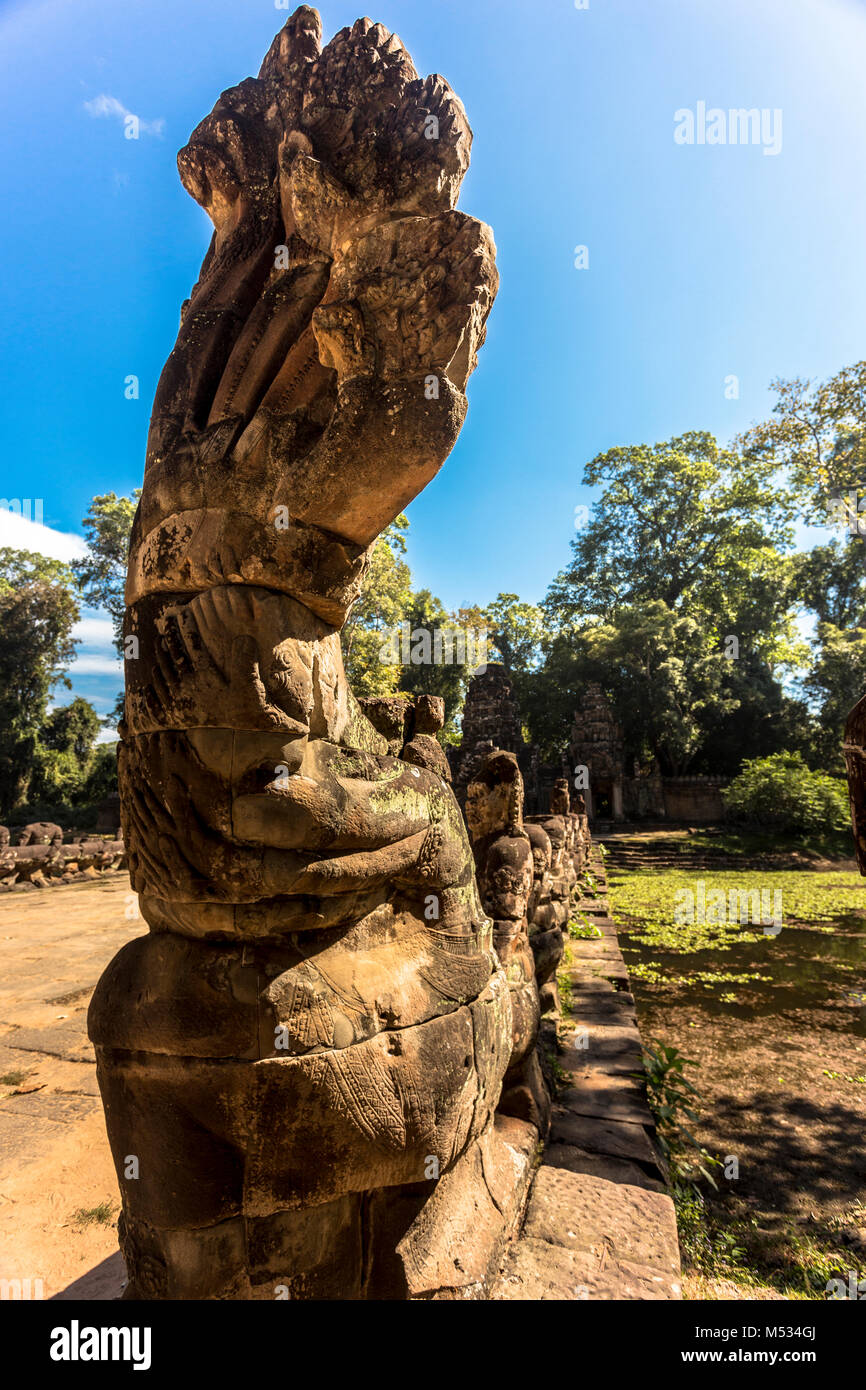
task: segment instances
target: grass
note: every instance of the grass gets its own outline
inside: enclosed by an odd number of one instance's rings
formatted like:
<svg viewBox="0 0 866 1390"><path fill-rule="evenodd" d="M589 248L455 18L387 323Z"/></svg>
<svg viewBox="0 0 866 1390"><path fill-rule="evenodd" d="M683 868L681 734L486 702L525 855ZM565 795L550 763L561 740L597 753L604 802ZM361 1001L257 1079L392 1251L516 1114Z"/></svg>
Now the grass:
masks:
<svg viewBox="0 0 866 1390"><path fill-rule="evenodd" d="M105 1201L89 1209L78 1208L73 1214L73 1220L76 1224L84 1226L96 1224L111 1224L114 1218L114 1208L111 1202Z"/></svg>
<svg viewBox="0 0 866 1390"><path fill-rule="evenodd" d="M571 1008L573 991L573 983L569 974L564 969L557 974L557 984L562 1005L564 1012L570 1012Z"/></svg>
<svg viewBox="0 0 866 1390"><path fill-rule="evenodd" d="M612 888L613 918L641 948L642 960L628 960L631 977L657 986L672 982L694 988L697 1007L701 988L725 989L721 1000L736 1003L736 986L774 978L766 973L776 939L764 936L761 924L731 922L676 923L674 917L677 890L694 888L703 879L708 897L712 889L731 890L781 890L783 927L799 926L830 934L863 930L865 885L859 874L845 870L770 869L659 869L619 875ZM796 1218L783 1212L759 1211L741 1198L713 1164L718 1190L711 1192L709 1183L690 1181L673 1163L672 1184L682 1254L685 1297L692 1299L758 1299L827 1300L835 1297L829 1282L836 1279L847 1285L849 1270L864 1278L863 1259L841 1236L845 1226L861 1227L866 1223L862 1207L838 1217ZM728 834L706 837L706 844L754 856L760 836ZM724 953L743 943L754 942L755 969L725 970ZM699 1111L699 1097L689 1093L683 1098L660 1096L672 1107L671 1122L685 1106ZM828 1081L841 1081L858 1090L864 1083L859 1069L851 1068L851 1074L822 1073ZM676 958L702 951L720 953L717 970L714 961L680 963ZM670 1068L658 1067L658 1090L667 1084ZM776 836L766 842L767 851L785 849ZM696 835L689 839L689 848L705 837ZM838 970L849 971L849 962L839 961ZM657 949L664 961L646 957ZM843 853L851 858L850 840Z"/></svg>
<svg viewBox="0 0 866 1390"><path fill-rule="evenodd" d="M556 1053L553 1049L546 1049L545 1054L556 1089L557 1095L571 1085L571 1077L562 1066Z"/></svg>
<svg viewBox="0 0 866 1390"><path fill-rule="evenodd" d="M21 1085L31 1073L27 1071L11 1071L0 1075L0 1085L15 1087Z"/></svg>
<svg viewBox="0 0 866 1390"><path fill-rule="evenodd" d="M746 1299L772 1295L794 1300L829 1300L828 1283L836 1278L847 1284L849 1269L858 1273L858 1256L841 1245L836 1228L845 1218L822 1224L785 1222L762 1226L762 1216L726 1210L725 1202L714 1204L692 1186L675 1185L672 1192L677 1215L686 1297L716 1299L719 1280L737 1286L739 1297Z"/></svg>
<svg viewBox="0 0 866 1390"><path fill-rule="evenodd" d="M833 831L819 835L780 831L769 828L727 826L719 830L698 830L691 833L686 842L678 841L686 849L713 849L736 855L753 856L770 855L774 856L797 854L830 859L851 860L855 855L851 831L847 828L843 831Z"/></svg>
<svg viewBox="0 0 866 1390"><path fill-rule="evenodd" d="M684 1067L698 1065L671 1048L657 1042L643 1050L649 1101L657 1120L658 1134L671 1175L671 1194L675 1204L686 1296L693 1299L717 1299L719 1282L735 1286L741 1299L779 1296L797 1300L831 1299L830 1280L840 1280L846 1285L850 1269L860 1278L856 1255L842 1246L838 1232L863 1221L863 1208L859 1201L848 1211L825 1222L798 1223L765 1213L763 1226L757 1213L741 1211L711 1174L725 1166L698 1143L687 1126L698 1120L702 1099L696 1086L685 1078ZM704 1180L715 1189L711 1195L703 1191Z"/></svg>

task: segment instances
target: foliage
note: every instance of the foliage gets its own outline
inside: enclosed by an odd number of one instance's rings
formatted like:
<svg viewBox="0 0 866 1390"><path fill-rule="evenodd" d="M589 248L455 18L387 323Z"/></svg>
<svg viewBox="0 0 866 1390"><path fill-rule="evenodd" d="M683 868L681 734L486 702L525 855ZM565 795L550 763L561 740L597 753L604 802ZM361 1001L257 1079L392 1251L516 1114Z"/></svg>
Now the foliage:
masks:
<svg viewBox="0 0 866 1390"><path fill-rule="evenodd" d="M551 623L560 627L582 622L589 616L608 617L618 606L657 599L673 609L688 599L689 607L720 618L727 632L739 632L739 627L729 625L753 588L753 575L763 567L765 554L772 570L774 546L790 543L790 507L773 483L772 469L759 460L746 469L734 453L721 449L710 433L692 432L659 444L616 447L597 456L584 468L584 483L606 486L588 524L572 542L572 564L553 581L543 606Z"/></svg>
<svg viewBox="0 0 866 1390"><path fill-rule="evenodd" d="M807 379L775 379L770 386L776 397L770 419L752 426L734 442L747 465L761 469L783 470L788 484L809 520L820 523L845 513L844 502L840 510L837 499L844 498L850 489L856 491L866 477L866 361L859 361L839 371L825 382L816 384Z"/></svg>
<svg viewBox="0 0 866 1390"><path fill-rule="evenodd" d="M437 630L442 636L452 633L455 639L466 634L466 627L446 611L440 600L431 594L429 590L423 589L412 594L404 616L412 638L411 649L415 656L430 653L431 660L415 660L399 667L399 689L410 694L428 694L443 697L445 704L445 738L458 739L457 716L461 710L467 684L474 667L467 662L435 661L434 641ZM459 654L459 648L455 647L455 654Z"/></svg>
<svg viewBox="0 0 866 1390"><path fill-rule="evenodd" d="M841 829L848 824L850 813L846 786L843 782L824 773L810 770L799 753L778 753L762 759L753 759L746 762L741 772L723 794L728 814L737 819L778 826L782 829L820 832L827 829Z"/></svg>
<svg viewBox="0 0 866 1390"><path fill-rule="evenodd" d="M68 706L56 708L45 719L40 734L40 740L44 748L72 755L80 768L85 767L89 761L101 724L98 714L88 701L77 696Z"/></svg>
<svg viewBox="0 0 866 1390"><path fill-rule="evenodd" d="M690 767L691 772L727 776L736 775L745 759L791 750L813 750L815 737L815 720L804 701L787 692L768 664L749 652L741 653L739 659L726 662L722 685L728 707L715 706L702 720L700 743Z"/></svg>
<svg viewBox="0 0 866 1390"><path fill-rule="evenodd" d="M545 619L542 609L536 605L521 601L518 595L511 593L500 593L495 600L482 611L494 649L498 658L512 677L533 670L538 666L546 633Z"/></svg>
<svg viewBox="0 0 866 1390"><path fill-rule="evenodd" d="M803 683L805 689L818 705L817 726L812 737L812 758L821 766L844 774L842 745L846 720L850 710L866 689L866 626L843 629L829 622L820 622L815 660Z"/></svg>
<svg viewBox="0 0 866 1390"><path fill-rule="evenodd" d="M738 1204L732 1211L728 1202L709 1198L691 1184L675 1183L672 1188L687 1297L714 1299L720 1297L713 1281L720 1280L740 1286L739 1298L761 1297L762 1291L774 1290L787 1299L827 1300L829 1280L839 1279L846 1284L852 1255L842 1247L833 1220L801 1232L791 1221L771 1230L761 1225L754 1214L742 1214ZM847 1219L849 1225L857 1222L857 1213Z"/></svg>
<svg viewBox="0 0 866 1390"><path fill-rule="evenodd" d="M484 610L470 609L452 615L428 589L413 590L411 569L405 560L407 518L402 514L383 533L375 545L361 595L354 606L341 636L348 680L356 696L424 693L443 697L445 704L445 724L442 741L460 741L459 719L466 687L473 668L470 662L447 658L473 655L466 647L461 648L456 639L465 637L469 628L475 634L488 626ZM446 660L437 660L436 634L443 640ZM406 663L404 647L407 643L410 660Z"/></svg>
<svg viewBox="0 0 866 1390"><path fill-rule="evenodd" d="M604 935L598 925L580 914L578 918L571 918L568 923L568 935L575 939L595 939L600 938Z"/></svg>
<svg viewBox="0 0 866 1390"><path fill-rule="evenodd" d="M63 673L74 655L75 643L71 634L80 612L72 590L72 574L66 565L31 552L4 549L0 551L0 814L5 818L26 799L31 781L39 734L45 719L50 691L58 684L70 685Z"/></svg>
<svg viewBox="0 0 866 1390"><path fill-rule="evenodd" d="M130 538L140 489L135 489L131 495L118 497L114 492L95 496L82 523L88 547L88 555L82 560L74 562L72 568L84 599L92 607L105 607L113 620L115 646L122 657L122 628L125 609L124 593Z"/></svg>
<svg viewBox="0 0 866 1390"><path fill-rule="evenodd" d="M844 544L836 540L793 557L793 588L798 599L822 622L841 628L866 626L866 553L862 539L851 536Z"/></svg>
<svg viewBox="0 0 866 1390"><path fill-rule="evenodd" d="M113 1224L114 1208L111 1202L104 1201L89 1209L78 1208L73 1214L72 1219L76 1224L86 1226L94 1224Z"/></svg>
<svg viewBox="0 0 866 1390"><path fill-rule="evenodd" d="M792 500L775 476L775 466L759 458L747 464L705 432L693 432L659 444L618 447L597 456L585 467L584 482L604 487L587 526L572 543L573 561L553 582L542 606L549 629L543 641L546 660L527 697L527 716L532 735L548 757L564 740L588 682L597 679L607 693L625 735L627 763L657 758L663 773L673 776L695 768L721 773L736 772L743 757L807 745L811 726L805 705L785 692L783 679L805 666L809 652L794 623L800 573L785 550L792 543Z"/></svg>
<svg viewBox="0 0 866 1390"><path fill-rule="evenodd" d="M80 806L98 802L108 795L117 791L116 762L116 744L96 747L96 740L102 721L87 700L77 697L69 706L53 710L47 717L40 732L34 758L34 766L30 794L36 800L48 805Z"/></svg>
<svg viewBox="0 0 866 1390"><path fill-rule="evenodd" d="M557 976L557 985L563 1012L567 1013L571 1012L573 993L573 982L567 968L558 971Z"/></svg>
<svg viewBox="0 0 866 1390"><path fill-rule="evenodd" d="M87 777L82 786L79 796L80 804L91 805L101 802L110 795L116 795L118 790L117 779L117 753L118 743L101 744L96 748L89 764Z"/></svg>
<svg viewBox="0 0 866 1390"><path fill-rule="evenodd" d="M674 869L626 875L612 886L612 913L618 926L627 927L629 938L638 937L644 946L668 953L691 954L701 951L727 952L743 942L764 943L773 939L764 937L761 928L735 921L716 921L709 907L704 922L674 922L677 894L684 890L695 891L697 878L704 882L706 898L720 889L729 903L731 893L782 893L784 924L800 923L818 926L852 914L863 906L863 879L855 872L800 870L732 870L694 870Z"/></svg>
<svg viewBox="0 0 866 1390"><path fill-rule="evenodd" d="M725 688L731 665L707 628L658 599L619 607L608 618L558 635L552 642L547 663L539 677L527 712L532 735L545 748L563 746L572 717L590 681L600 683L624 732L627 756L643 760L657 758L665 774L683 773L694 759L707 729L737 706Z"/></svg>
<svg viewBox="0 0 866 1390"><path fill-rule="evenodd" d="M654 1046L643 1046L643 1063L649 1104L656 1121L658 1140L672 1176L677 1182L695 1184L703 1177L716 1188L711 1168L722 1166L694 1136L684 1121L692 1125L699 1120L699 1091L685 1075L685 1067L698 1065L693 1060L685 1057L674 1047L655 1041Z"/></svg>
<svg viewBox="0 0 866 1390"><path fill-rule="evenodd" d="M398 687L401 667L383 660L380 654L388 634L402 623L411 597L411 570L403 558L406 548L405 534L409 524L404 514L400 514L382 534L374 546L360 597L353 606L342 633L343 656L349 683L357 697L394 694Z"/></svg>

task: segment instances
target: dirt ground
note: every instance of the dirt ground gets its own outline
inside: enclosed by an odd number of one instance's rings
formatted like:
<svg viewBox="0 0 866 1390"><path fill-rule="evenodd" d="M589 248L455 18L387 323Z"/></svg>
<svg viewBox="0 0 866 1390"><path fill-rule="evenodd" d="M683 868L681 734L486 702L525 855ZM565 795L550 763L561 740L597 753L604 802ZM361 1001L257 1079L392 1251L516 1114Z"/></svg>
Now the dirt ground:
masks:
<svg viewBox="0 0 866 1390"><path fill-rule="evenodd" d="M124 1273L117 1247L116 1220L120 1204L117 1183L106 1137L92 1049L86 1035L86 1010L97 979L112 956L126 942L146 930L125 872L83 883L0 896L0 1280L30 1280L30 1297L109 1299L120 1295Z"/></svg>

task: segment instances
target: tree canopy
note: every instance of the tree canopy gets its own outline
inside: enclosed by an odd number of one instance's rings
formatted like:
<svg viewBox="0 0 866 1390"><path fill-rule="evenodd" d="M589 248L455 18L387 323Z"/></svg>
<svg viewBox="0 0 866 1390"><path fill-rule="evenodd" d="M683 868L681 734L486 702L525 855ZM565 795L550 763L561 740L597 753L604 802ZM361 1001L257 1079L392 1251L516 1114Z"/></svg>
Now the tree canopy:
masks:
<svg viewBox="0 0 866 1390"><path fill-rule="evenodd" d="M39 735L46 718L49 696L55 686L69 683L64 674L73 657L76 645L71 633L79 615L70 569L62 563L31 552L2 549L0 553L0 814L7 816L28 794Z"/></svg>

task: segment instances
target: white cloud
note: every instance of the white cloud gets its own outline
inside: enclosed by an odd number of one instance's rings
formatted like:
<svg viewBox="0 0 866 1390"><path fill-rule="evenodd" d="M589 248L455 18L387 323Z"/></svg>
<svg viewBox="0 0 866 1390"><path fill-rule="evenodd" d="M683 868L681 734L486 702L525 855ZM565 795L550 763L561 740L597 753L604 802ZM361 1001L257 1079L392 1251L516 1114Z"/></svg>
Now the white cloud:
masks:
<svg viewBox="0 0 866 1390"><path fill-rule="evenodd" d="M31 551L51 558L68 562L85 556L88 550L82 536L60 532L0 506L0 548L10 548Z"/></svg>
<svg viewBox="0 0 866 1390"><path fill-rule="evenodd" d="M73 682L80 677L102 678L110 690L116 692L123 684L123 665L117 656L113 643L114 630L112 620L102 609L85 609L85 613L75 625L71 635L85 647L84 652L79 648L66 673ZM86 543L80 535L61 532L0 507L0 547L29 551L69 563L88 554ZM84 696L98 709L108 713L114 709L115 693L101 697L88 692ZM64 690L54 701L67 704L77 692Z"/></svg>
<svg viewBox="0 0 866 1390"><path fill-rule="evenodd" d="M138 123L137 128L140 133L162 137L165 130L165 120L161 118L149 121L134 115L116 98L108 94L101 94L95 98L84 102L84 108L93 118L115 118L124 123L131 118Z"/></svg>
<svg viewBox="0 0 866 1390"><path fill-rule="evenodd" d="M89 617L80 619L75 625L72 634L72 638L84 644L108 649L113 645L114 625L110 618Z"/></svg>
<svg viewBox="0 0 866 1390"><path fill-rule="evenodd" d="M108 675L117 676L121 674L123 670L122 662L115 656L91 654L85 654L77 657L71 665L68 672L71 680L83 675Z"/></svg>

